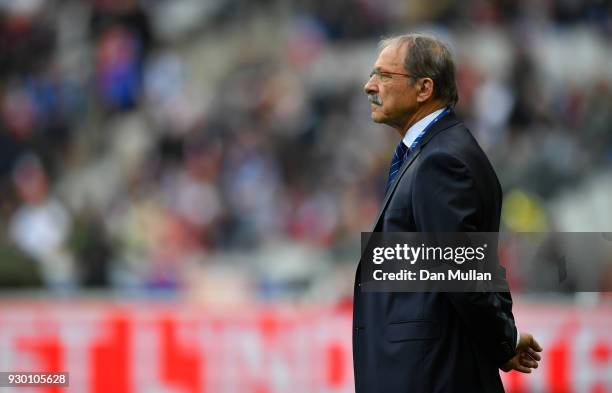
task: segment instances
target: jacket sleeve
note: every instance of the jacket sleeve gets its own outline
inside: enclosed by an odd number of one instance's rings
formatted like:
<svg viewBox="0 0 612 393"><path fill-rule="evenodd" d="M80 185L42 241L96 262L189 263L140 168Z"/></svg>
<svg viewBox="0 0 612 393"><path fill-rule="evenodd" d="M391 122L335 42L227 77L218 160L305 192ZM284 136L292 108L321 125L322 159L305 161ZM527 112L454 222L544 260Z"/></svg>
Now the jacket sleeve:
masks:
<svg viewBox="0 0 612 393"><path fill-rule="evenodd" d="M417 230L421 232L471 232L479 230L483 208L474 184L475 180L464 162L450 154L438 152L424 157L415 174L416 187L412 194L415 219ZM448 293L451 302L472 333L481 348L485 349L498 367L516 354L517 331L512 311L512 301L509 291L505 292L472 292ZM501 274L499 278L507 289L505 270L498 264Z"/></svg>

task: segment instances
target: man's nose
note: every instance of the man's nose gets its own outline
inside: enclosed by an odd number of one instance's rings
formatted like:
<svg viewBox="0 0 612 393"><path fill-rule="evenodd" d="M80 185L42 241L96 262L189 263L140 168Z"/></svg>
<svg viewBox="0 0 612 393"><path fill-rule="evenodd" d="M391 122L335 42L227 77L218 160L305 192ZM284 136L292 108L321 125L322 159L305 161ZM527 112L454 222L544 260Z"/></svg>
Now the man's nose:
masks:
<svg viewBox="0 0 612 393"><path fill-rule="evenodd" d="M374 94L378 92L378 88L376 84L373 81L371 77L366 83L364 86L364 92L367 94Z"/></svg>

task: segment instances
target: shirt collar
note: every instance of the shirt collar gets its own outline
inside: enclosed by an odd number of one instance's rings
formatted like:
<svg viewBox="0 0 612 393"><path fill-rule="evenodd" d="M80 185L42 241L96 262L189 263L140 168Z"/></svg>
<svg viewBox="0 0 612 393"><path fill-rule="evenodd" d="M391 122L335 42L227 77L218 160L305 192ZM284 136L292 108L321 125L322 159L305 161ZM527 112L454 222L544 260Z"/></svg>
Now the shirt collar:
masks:
<svg viewBox="0 0 612 393"><path fill-rule="evenodd" d="M437 116L443 112L445 108L440 109L435 111L426 116L411 126L407 131L403 139L403 143L407 146L410 147L414 141L419 135Z"/></svg>

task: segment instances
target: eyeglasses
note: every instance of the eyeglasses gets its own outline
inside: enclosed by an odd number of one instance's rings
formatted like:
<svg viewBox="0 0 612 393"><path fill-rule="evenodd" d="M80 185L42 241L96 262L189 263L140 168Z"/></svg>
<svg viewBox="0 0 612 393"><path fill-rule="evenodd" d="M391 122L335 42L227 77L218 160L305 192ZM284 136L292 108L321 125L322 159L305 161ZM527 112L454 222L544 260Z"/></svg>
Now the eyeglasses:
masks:
<svg viewBox="0 0 612 393"><path fill-rule="evenodd" d="M402 73L385 71L377 70L372 70L372 71L369 76L369 79L373 79L371 78L375 76L379 81L384 82L389 80L393 78L394 75L398 76L402 76L410 78L412 78L412 76L411 75Z"/></svg>

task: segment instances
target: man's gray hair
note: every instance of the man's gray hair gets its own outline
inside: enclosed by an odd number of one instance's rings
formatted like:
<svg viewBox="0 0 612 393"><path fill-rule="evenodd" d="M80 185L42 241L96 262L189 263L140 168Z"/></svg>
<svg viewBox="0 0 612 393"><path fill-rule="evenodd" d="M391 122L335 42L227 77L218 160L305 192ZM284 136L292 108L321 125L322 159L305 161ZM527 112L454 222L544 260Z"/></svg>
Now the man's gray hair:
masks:
<svg viewBox="0 0 612 393"><path fill-rule="evenodd" d="M458 100L458 95L455 74L455 64L451 53L447 45L433 36L424 34L418 34L414 33L387 38L380 41L379 46L381 50L389 46L396 46L399 48L403 45L407 45L406 56L404 60L404 67L407 73L415 80L419 78L427 77L432 79L434 83L434 98L438 98L446 104L454 107Z"/></svg>

